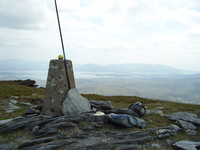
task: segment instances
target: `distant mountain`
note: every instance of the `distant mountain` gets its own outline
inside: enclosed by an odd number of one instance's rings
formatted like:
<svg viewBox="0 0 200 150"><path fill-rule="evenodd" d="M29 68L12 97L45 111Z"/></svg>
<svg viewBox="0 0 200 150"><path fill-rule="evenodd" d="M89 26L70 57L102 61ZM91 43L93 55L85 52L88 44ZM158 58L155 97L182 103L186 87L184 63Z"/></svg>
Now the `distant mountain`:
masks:
<svg viewBox="0 0 200 150"><path fill-rule="evenodd" d="M48 67L49 63L47 62L37 62L24 60L18 59L7 59L5 60L0 60L0 71L29 71L40 70L44 70L48 69Z"/></svg>
<svg viewBox="0 0 200 150"><path fill-rule="evenodd" d="M82 65L78 65L74 64L73 67L74 67L74 71L82 72L95 73L109 73L128 74L136 74L134 73L141 74L176 74L191 73L195 73L195 72L177 69L164 65L141 64L134 63L130 64L116 64L103 66L103 65L88 64ZM49 62L45 61L41 62L17 59L8 59L4 60L0 60L0 71L31 71L38 70L36 71L48 70L48 68Z"/></svg>
<svg viewBox="0 0 200 150"><path fill-rule="evenodd" d="M181 74L186 72L188 73L192 71L188 71L177 69L164 65L160 65L144 64L140 64L134 63L132 64L116 64L104 66L91 64L81 65L76 65L74 66L74 70L78 71L87 72L104 72L123 73L142 73L159 74Z"/></svg>

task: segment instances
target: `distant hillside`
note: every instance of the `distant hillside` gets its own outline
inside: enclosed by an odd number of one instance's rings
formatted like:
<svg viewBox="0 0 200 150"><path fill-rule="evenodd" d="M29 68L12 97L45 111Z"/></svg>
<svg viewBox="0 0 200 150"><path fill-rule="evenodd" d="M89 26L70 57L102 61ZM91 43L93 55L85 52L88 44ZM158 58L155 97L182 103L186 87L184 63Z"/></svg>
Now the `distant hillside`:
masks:
<svg viewBox="0 0 200 150"><path fill-rule="evenodd" d="M0 60L0 71L27 71L40 70L44 70L48 69L48 64L50 63L46 62L37 62L24 60L18 59L7 59L5 60Z"/></svg>
<svg viewBox="0 0 200 150"><path fill-rule="evenodd" d="M92 64L79 65L75 65L74 68L74 70L78 71L87 72L105 72L122 73L136 73L134 72L141 73L152 73L169 74L178 74L186 72L191 72L189 71L188 71L177 69L164 65L160 65L144 64L140 64L134 63L132 64L116 64L104 66Z"/></svg>
<svg viewBox="0 0 200 150"><path fill-rule="evenodd" d="M176 74L189 73L193 73L195 72L177 69L164 65L141 64L134 63L130 64L116 64L103 66L99 65L92 64L78 65L74 64L73 67L74 67L74 71L82 72L97 73L111 73L130 74L136 73L139 74ZM49 62L45 61L41 62L37 62L25 60L15 59L9 59L5 60L0 60L0 71L31 71L38 70L36 71L48 70L48 68Z"/></svg>

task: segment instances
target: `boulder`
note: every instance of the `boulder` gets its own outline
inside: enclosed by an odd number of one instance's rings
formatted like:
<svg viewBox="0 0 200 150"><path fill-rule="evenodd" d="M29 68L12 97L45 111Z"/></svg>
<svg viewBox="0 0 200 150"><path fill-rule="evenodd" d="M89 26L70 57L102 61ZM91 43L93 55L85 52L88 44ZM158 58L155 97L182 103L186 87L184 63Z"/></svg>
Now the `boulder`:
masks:
<svg viewBox="0 0 200 150"><path fill-rule="evenodd" d="M199 149L200 145L200 142L186 141L183 140L183 141L176 142L173 146L180 149L185 150L197 150L198 147Z"/></svg>
<svg viewBox="0 0 200 150"><path fill-rule="evenodd" d="M186 130L196 130L194 129L198 128L191 123L186 121L181 120L177 120L176 123L178 125L182 128Z"/></svg>
<svg viewBox="0 0 200 150"><path fill-rule="evenodd" d="M178 112L174 113L168 116L169 119L173 121L180 120L186 121L197 125L200 125L200 118L197 118L199 117L195 114L186 112Z"/></svg>
<svg viewBox="0 0 200 150"><path fill-rule="evenodd" d="M68 115L80 115L82 113L89 112L90 110L90 106L91 108L89 101L85 98L80 95L77 89L73 88L75 89L70 89L68 92L68 94L63 102L62 110L63 114L67 116Z"/></svg>
<svg viewBox="0 0 200 150"><path fill-rule="evenodd" d="M35 85L36 81L28 79L26 80L16 80L15 82L19 83L21 85L32 87L37 87L37 85Z"/></svg>

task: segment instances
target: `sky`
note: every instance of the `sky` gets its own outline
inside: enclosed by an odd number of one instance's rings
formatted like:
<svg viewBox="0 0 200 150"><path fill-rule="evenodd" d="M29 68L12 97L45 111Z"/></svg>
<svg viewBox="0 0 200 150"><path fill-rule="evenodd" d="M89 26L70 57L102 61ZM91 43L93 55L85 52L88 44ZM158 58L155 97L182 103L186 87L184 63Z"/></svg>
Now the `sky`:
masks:
<svg viewBox="0 0 200 150"><path fill-rule="evenodd" d="M89 63L102 65L132 63L159 64L168 65L176 68L200 71L200 0L57 0L63 37L66 54L66 57L76 64L85 64ZM62 54L62 50L59 33L55 9L54 0L1 0L0 7L0 60L9 59L21 59L35 61L48 61L52 59L56 59L59 54Z"/></svg>

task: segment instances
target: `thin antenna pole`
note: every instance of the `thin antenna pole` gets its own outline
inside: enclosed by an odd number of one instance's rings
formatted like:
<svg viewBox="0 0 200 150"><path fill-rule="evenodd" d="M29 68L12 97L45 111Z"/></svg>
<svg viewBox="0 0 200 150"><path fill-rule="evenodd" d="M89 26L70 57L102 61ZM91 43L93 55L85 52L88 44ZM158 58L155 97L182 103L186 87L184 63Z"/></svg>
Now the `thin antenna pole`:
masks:
<svg viewBox="0 0 200 150"><path fill-rule="evenodd" d="M66 58L64 46L62 34L60 22L59 15L58 11L57 4L56 0L54 0L55 4L56 11L58 23L60 35L61 42L62 48L64 59L64 65L65 67L67 80L68 84L68 88L70 89L71 85L70 87L69 75L68 77L67 67Z"/></svg>

